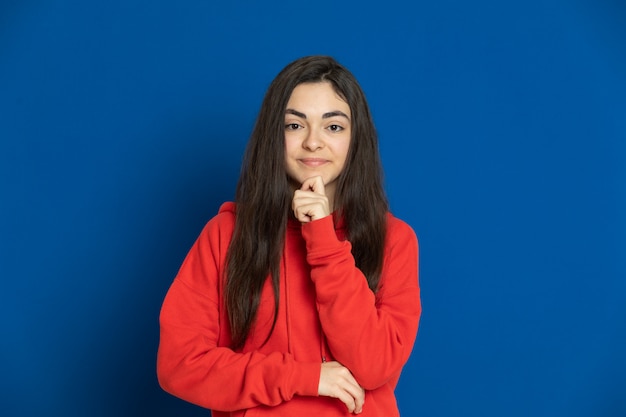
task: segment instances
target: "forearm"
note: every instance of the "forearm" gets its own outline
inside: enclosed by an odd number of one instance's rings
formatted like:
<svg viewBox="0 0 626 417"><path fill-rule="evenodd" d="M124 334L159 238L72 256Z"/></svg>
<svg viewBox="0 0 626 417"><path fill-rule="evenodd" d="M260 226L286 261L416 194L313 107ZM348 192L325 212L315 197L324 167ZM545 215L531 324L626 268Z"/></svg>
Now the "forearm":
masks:
<svg viewBox="0 0 626 417"><path fill-rule="evenodd" d="M290 355L276 352L265 356L258 352L236 353L227 348L220 347L208 348L199 340L195 340L185 354L176 349L181 347L164 344L159 349L157 368L159 382L164 390L182 399L206 408L222 411L231 411L250 408L260 405L274 406L292 399L294 395L317 395L317 387L320 371L320 364L295 362Z"/></svg>
<svg viewBox="0 0 626 417"><path fill-rule="evenodd" d="M409 356L415 339L421 310L417 272L417 241L413 233L406 227L400 231L396 230L386 249L380 289L376 295L369 289L366 278L355 265L349 242L337 240L333 230L329 230L330 225L322 221L302 229L307 245L307 259L311 267L311 277L315 285L320 320L330 348L334 358L349 368L361 385L369 389L377 388L399 373Z"/></svg>
<svg viewBox="0 0 626 417"><path fill-rule="evenodd" d="M321 364L296 362L290 354L278 352L264 354L258 351L238 353L227 347L218 346L219 334L217 305L210 300L195 294L183 283L175 281L167 295L160 316L161 329L157 363L158 378L163 389L178 397L203 407L223 411L230 411L264 405L276 405L289 400L295 395L317 395Z"/></svg>
<svg viewBox="0 0 626 417"><path fill-rule="evenodd" d="M395 300L387 300L392 304L384 307L377 305L370 290L370 294L359 297L359 293L355 292L345 299L339 296L329 303L320 303L319 314L329 347L334 358L347 367L352 372L359 383L366 389L376 389L398 374L410 355L416 336L420 311L419 302L415 301L411 304L398 302L406 307L398 310L393 304ZM403 293L392 298L408 298L419 300L419 291L415 288L406 288Z"/></svg>

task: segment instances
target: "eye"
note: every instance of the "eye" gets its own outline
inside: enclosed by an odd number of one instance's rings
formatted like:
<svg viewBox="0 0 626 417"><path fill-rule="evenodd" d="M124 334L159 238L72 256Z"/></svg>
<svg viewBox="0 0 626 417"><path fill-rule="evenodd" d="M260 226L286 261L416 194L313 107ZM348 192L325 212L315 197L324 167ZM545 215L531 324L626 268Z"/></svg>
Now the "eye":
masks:
<svg viewBox="0 0 626 417"><path fill-rule="evenodd" d="M339 132L345 129L342 126L334 124L331 125L326 128L328 129L332 132Z"/></svg>
<svg viewBox="0 0 626 417"><path fill-rule="evenodd" d="M297 123L289 123L285 125L285 129L288 130L297 130L302 127L301 126L301 125Z"/></svg>

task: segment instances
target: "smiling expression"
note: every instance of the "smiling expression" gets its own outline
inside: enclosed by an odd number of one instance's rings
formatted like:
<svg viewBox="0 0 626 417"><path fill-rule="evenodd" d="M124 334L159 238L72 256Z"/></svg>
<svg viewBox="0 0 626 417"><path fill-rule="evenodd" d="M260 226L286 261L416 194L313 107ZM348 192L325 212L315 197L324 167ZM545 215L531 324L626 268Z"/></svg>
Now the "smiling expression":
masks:
<svg viewBox="0 0 626 417"><path fill-rule="evenodd" d="M310 177L321 176L325 185L325 191L331 202L334 196L336 181L344 167L349 149L351 136L351 114L349 105L337 94L329 82L299 84L293 91L285 111L285 159L287 174L298 188L303 181Z"/></svg>

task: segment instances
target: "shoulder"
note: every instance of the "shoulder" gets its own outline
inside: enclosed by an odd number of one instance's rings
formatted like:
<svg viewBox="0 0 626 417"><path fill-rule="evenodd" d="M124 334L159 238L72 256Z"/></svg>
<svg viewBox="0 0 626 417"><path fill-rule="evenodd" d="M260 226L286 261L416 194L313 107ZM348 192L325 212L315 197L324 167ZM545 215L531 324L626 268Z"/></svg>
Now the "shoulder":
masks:
<svg viewBox="0 0 626 417"><path fill-rule="evenodd" d="M388 239L392 241L400 239L401 240L409 239L417 241L417 237L415 232L409 224L389 213L387 215L387 233Z"/></svg>
<svg viewBox="0 0 626 417"><path fill-rule="evenodd" d="M377 296L377 300L387 299L398 294L407 294L419 287L418 281L419 259L419 248L416 234L411 226L404 221L397 218L391 214L387 214L387 229L385 241L384 257L383 268L381 276L380 286Z"/></svg>
<svg viewBox="0 0 626 417"><path fill-rule="evenodd" d="M203 237L212 240L216 239L221 240L225 239L229 242L235 225L235 203L231 202L225 202L220 207L218 213L207 222L201 233L201 238Z"/></svg>
<svg viewBox="0 0 626 417"><path fill-rule="evenodd" d="M223 224L234 224L235 220L236 208L236 204L233 202L224 202L220 207L218 212L216 216L212 220L218 223Z"/></svg>
<svg viewBox="0 0 626 417"><path fill-rule="evenodd" d="M387 228L385 242L385 251L388 257L392 255L397 256L402 253L404 256L417 257L419 250L418 238L412 227L404 221L388 213L387 216Z"/></svg>

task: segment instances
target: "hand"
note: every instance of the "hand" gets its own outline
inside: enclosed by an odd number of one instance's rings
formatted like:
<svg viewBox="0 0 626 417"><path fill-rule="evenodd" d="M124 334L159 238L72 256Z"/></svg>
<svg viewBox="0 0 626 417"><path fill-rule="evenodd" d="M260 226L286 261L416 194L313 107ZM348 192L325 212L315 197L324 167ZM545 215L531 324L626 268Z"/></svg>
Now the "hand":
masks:
<svg viewBox="0 0 626 417"><path fill-rule="evenodd" d="M342 401L347 407L349 412L357 414L361 413L365 398L365 393L364 389L360 387L349 370L338 362L333 361L322 363L320 379L317 393L321 396L326 396L336 398Z"/></svg>
<svg viewBox="0 0 626 417"><path fill-rule="evenodd" d="M292 208L295 216L301 223L307 223L330 215L330 208L329 201L325 193L324 184L321 176L317 176L306 179L302 184L301 188L295 191L292 203Z"/></svg>

